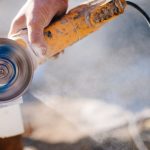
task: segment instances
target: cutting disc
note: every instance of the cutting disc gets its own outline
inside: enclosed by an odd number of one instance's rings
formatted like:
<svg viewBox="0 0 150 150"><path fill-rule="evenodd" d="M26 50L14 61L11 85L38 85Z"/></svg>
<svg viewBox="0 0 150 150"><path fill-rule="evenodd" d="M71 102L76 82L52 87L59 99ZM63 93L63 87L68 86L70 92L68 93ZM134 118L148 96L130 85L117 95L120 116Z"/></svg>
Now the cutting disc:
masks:
<svg viewBox="0 0 150 150"><path fill-rule="evenodd" d="M15 100L21 96L27 89L31 80L32 80L33 72L33 67L31 58L27 51L25 50L14 41L9 39L0 38L0 103L10 102Z"/></svg>

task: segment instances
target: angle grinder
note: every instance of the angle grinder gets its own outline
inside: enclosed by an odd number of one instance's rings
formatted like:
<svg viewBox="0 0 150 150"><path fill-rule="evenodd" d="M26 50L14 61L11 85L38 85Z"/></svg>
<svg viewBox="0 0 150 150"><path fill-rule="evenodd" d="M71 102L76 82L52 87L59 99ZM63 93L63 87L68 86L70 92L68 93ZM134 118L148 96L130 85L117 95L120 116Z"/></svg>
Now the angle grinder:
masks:
<svg viewBox="0 0 150 150"><path fill-rule="evenodd" d="M123 13L127 5L127 4L135 8L141 12L146 19L150 25L150 19L148 15L137 5L131 2L123 0L103 0L105 1L98 0L94 0L87 3L85 3L73 9L60 19L54 22L44 30L44 34L46 43L47 43L48 49L46 56L44 59L41 53L28 42L27 34L28 36L27 29L22 29L19 33L15 35L10 39L0 38L0 105L6 103L14 101L26 92L32 80L35 69L47 58L50 58L59 53L67 47L78 41L93 32L97 31L101 26L110 21L118 16Z"/></svg>

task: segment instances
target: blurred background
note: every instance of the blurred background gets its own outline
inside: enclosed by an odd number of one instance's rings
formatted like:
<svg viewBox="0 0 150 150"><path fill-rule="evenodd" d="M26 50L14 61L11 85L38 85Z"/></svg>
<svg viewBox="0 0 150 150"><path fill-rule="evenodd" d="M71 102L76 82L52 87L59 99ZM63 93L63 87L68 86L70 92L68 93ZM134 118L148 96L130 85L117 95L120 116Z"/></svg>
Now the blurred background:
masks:
<svg viewBox="0 0 150 150"><path fill-rule="evenodd" d="M135 9L128 7L123 15L102 27L100 30L70 47L66 49L64 54L60 55L58 59L52 60L43 65L36 71L33 82L28 92L24 96L24 103L22 106L25 128L24 143L26 150L83 150L146 150L150 149L150 108L150 70L149 66L150 62L150 29L141 15ZM18 11L25 2L25 0L0 0L0 37L6 37L12 20ZM131 0L138 4L150 14L150 0ZM69 9L86 1L82 0L69 0Z"/></svg>

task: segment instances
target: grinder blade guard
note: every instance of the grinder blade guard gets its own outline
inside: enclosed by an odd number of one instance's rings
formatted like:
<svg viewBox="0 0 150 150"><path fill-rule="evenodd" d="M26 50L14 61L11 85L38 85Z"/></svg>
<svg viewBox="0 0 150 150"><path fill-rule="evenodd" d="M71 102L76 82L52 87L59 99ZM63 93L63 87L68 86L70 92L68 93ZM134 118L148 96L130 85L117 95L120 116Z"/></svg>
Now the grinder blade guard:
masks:
<svg viewBox="0 0 150 150"><path fill-rule="evenodd" d="M11 102L23 94L26 90L29 85L29 84L32 79L33 74L34 70L32 65L32 61L30 57L26 51L20 46L16 44L13 40L8 39L0 38L0 103L5 103Z"/></svg>

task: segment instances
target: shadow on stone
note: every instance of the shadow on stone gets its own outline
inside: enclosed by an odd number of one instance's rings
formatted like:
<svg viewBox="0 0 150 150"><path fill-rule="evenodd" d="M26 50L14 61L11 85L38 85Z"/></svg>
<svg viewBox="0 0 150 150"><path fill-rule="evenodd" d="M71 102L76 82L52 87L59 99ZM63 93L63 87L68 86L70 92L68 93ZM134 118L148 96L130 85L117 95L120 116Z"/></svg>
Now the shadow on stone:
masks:
<svg viewBox="0 0 150 150"><path fill-rule="evenodd" d="M29 146L36 148L38 150L137 150L137 148L136 147L132 141L122 141L118 139L114 138L109 138L104 140L99 143L88 137L83 139L82 139L74 143L59 143L53 144L38 140L36 140L29 138L24 138L24 145L28 147Z"/></svg>

